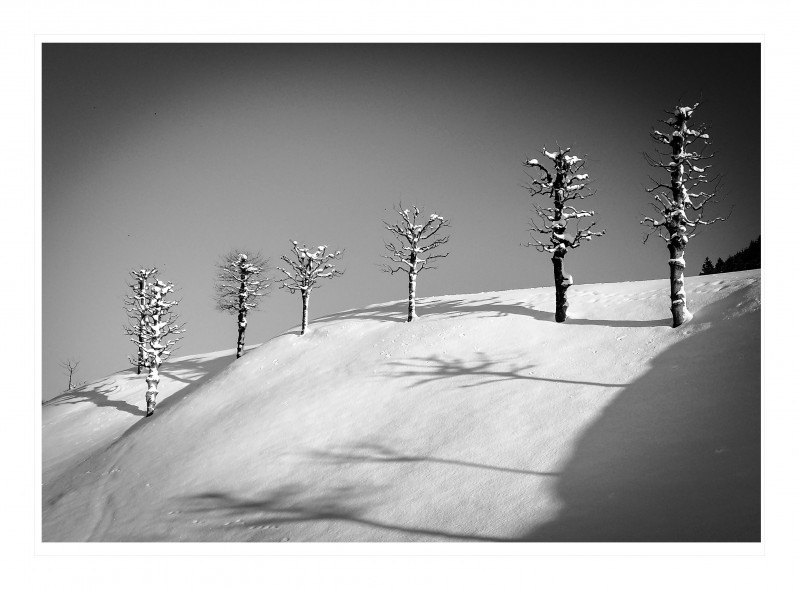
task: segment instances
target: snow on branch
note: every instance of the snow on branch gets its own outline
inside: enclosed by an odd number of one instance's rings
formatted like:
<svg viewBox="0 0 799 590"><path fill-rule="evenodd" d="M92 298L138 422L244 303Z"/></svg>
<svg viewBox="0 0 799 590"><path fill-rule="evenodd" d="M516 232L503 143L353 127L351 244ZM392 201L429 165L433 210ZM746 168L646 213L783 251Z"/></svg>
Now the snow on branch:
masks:
<svg viewBox="0 0 799 590"><path fill-rule="evenodd" d="M185 323L180 323L178 314L172 309L179 304L179 300L165 300L166 296L174 292L174 285L170 282L165 283L159 280L152 282L146 281L142 290L142 296L133 297L137 303L135 308L142 316L142 321L126 327L125 331L141 353L136 360L129 356L129 360L134 366L157 367L172 354L175 346L182 338L181 334L185 332Z"/></svg>
<svg viewBox="0 0 799 590"><path fill-rule="evenodd" d="M269 267L268 261L259 253L244 251L234 250L227 253L217 265L217 274L215 286L217 310L236 314L243 310L249 311L257 310L263 297L269 294L271 289L272 279L266 275Z"/></svg>
<svg viewBox="0 0 799 590"><path fill-rule="evenodd" d="M540 197L552 200L552 206L544 207L537 202L533 203L534 210L540 221L531 218L529 231L534 234L548 235L550 240L544 241L534 236L532 241L524 245L542 252L564 255L567 249L579 247L582 242L589 241L594 237L604 235L605 231L592 231L595 221L583 229L579 229L579 220L594 217L595 212L591 210L581 210L566 204L576 199L584 199L595 194L586 188L590 182L589 175L581 171L585 165L584 159L569 155L571 148L561 149L550 153L544 146L542 153L551 163L548 168L535 159L525 160L523 165L536 171L537 176L527 174L532 183L527 187L533 199ZM572 220L577 224L573 234L568 233Z"/></svg>
<svg viewBox="0 0 799 590"><path fill-rule="evenodd" d="M343 271L336 269L332 261L341 259L343 251L328 252L328 245L321 245L314 249L310 249L304 244L300 247L297 241L292 241L292 257L280 256L287 266L275 268L286 277L278 279L281 288L289 290L292 294L297 291L308 293L315 288L319 279L330 278L343 275Z"/></svg>
<svg viewBox="0 0 799 590"><path fill-rule="evenodd" d="M400 221L392 224L384 221L384 226L392 235L393 241L385 242L385 247L389 254L382 255L391 263L385 263L380 267L383 271L392 274L402 271L411 274L417 274L423 270L434 267L430 266L431 261L446 257L450 253L438 253L421 256L449 242L449 236L443 236L439 234L440 230L450 226L450 221L434 212L426 217L416 205L409 209L403 209L401 204L393 209L400 216Z"/></svg>
<svg viewBox="0 0 799 590"><path fill-rule="evenodd" d="M653 216L644 216L640 223L651 229L642 240L646 242L651 235L656 234L675 248L682 249L695 234L697 226L708 225L727 218L719 217L706 221L704 217L704 207L711 202L715 202L720 181L720 176L712 177L708 175L711 164L696 165L700 162L712 158L713 154L705 155L705 148L711 141L704 123L691 128L690 121L700 102L690 106L678 106L671 110L668 118L659 122L671 129L666 133L653 129L649 134L656 143L670 145L671 154L659 154L659 158L644 153L645 159L650 166L666 171L667 179L656 180L650 176L651 186L645 191L654 196L656 203L651 203L657 213ZM685 149L698 142L702 149ZM695 219L690 219L687 214L689 210L697 214ZM709 185L713 185L712 190L702 190Z"/></svg>

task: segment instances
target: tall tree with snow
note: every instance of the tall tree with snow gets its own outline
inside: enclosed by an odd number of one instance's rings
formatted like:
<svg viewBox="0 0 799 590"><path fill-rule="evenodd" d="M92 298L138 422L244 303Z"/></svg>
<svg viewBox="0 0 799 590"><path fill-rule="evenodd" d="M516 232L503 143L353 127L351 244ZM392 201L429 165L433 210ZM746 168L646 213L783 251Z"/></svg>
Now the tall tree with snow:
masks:
<svg viewBox="0 0 799 590"><path fill-rule="evenodd" d="M328 279L343 275L343 271L336 269L333 261L342 259L342 251L328 252L328 245L320 245L315 250L311 250L304 244L300 247L297 241L292 241L292 250L291 257L281 255L281 259L289 266L276 268L287 277L281 280L280 288L285 288L291 293L300 292L302 300L302 312L301 335L306 333L308 322L308 310L310 294L317 286L319 279Z"/></svg>
<svg viewBox="0 0 799 590"><path fill-rule="evenodd" d="M644 154L648 164L668 174L668 180L664 182L650 177L653 186L646 191L653 196L657 203L650 203L658 213L655 217L645 217L640 223L653 228L645 237L644 242L655 232L667 243L669 254L671 310L674 328L691 319L692 315L688 309L684 281L685 258L684 254L687 243L701 227L726 219L721 217L705 219L705 206L716 198L718 186L718 177L711 178L706 172L711 166L707 164L696 165L714 156L704 153L710 138L703 123L693 128L688 125L700 103L696 102L693 106L676 106L673 111L666 111L670 117L660 122L671 128L667 134L654 129L650 133L652 140L670 147L670 153L656 151L656 155Z"/></svg>
<svg viewBox="0 0 799 590"><path fill-rule="evenodd" d="M129 319L128 325L125 328L125 333L132 336L141 335L145 322L145 316L142 312L137 302L143 298L146 292L146 287L148 279L158 273L158 269L154 267L130 271L130 274L133 280L128 285L132 293L126 296L124 302L125 310ZM142 348L137 346L138 350L138 360L136 364L137 374L141 374L141 369L144 365L144 358Z"/></svg>
<svg viewBox="0 0 799 590"><path fill-rule="evenodd" d="M393 209L400 217L400 221L393 224L384 222L385 228L392 233L393 240L384 244L389 253L382 256L391 262L382 265L382 270L391 274L402 272L408 273L408 308L407 323L418 317L416 311L416 291L417 277L423 270L436 268L430 264L434 260L446 257L448 253L428 253L448 242L450 236L442 236L437 232L450 225L450 221L434 213L425 218L420 209L414 205L411 209L403 209L401 204Z"/></svg>
<svg viewBox="0 0 799 590"><path fill-rule="evenodd" d="M176 300L166 300L167 296L174 291L174 286L171 282L165 283L157 279L154 283L146 280L142 295L134 297L135 306L144 317L144 321L139 331L131 329L128 333L141 352L143 360L140 365L148 369L146 398L147 416L152 415L155 409L160 379L159 370L161 365L172 353L177 342L183 338L179 335L185 332L184 324L178 322L179 317L173 308L180 302ZM129 361L133 364L139 366L140 360L129 357Z"/></svg>
<svg viewBox="0 0 799 590"><path fill-rule="evenodd" d="M555 320L560 323L566 320L568 307L567 290L573 283L573 277L565 272L564 261L567 252L598 236L604 235L605 231L591 231L596 224L592 219L595 215L594 210L580 210L569 203L594 195L595 191L588 188L589 174L582 172L585 164L583 159L570 155L571 147L550 152L544 147L541 152L550 161L546 166L535 159L528 159L523 165L531 169L529 191L534 200L533 204L537 218L532 218L530 231L534 240L524 245L552 255L556 297ZM551 206L544 207L537 201L541 197L551 202ZM587 219L589 224L583 228L579 226ZM567 231L573 228L573 234Z"/></svg>
<svg viewBox="0 0 799 590"><path fill-rule="evenodd" d="M245 339L245 332L247 325L248 312L257 310L262 298L268 294L271 286L270 279L265 275L269 262L259 254L245 251L233 250L225 255L222 260L217 266L216 299L217 310L237 315L238 336L236 358L240 358L243 354Z"/></svg>

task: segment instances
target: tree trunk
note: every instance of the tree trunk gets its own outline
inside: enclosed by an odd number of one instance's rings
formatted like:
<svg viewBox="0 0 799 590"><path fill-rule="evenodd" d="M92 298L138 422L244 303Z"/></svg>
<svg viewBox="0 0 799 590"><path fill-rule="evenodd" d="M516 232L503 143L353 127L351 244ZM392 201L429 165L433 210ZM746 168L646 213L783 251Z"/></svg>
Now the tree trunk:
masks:
<svg viewBox="0 0 799 590"><path fill-rule="evenodd" d="M568 302L567 297L567 289L573 284L573 280L571 276L564 273L564 257L565 253L556 252L552 258L554 274L556 297L556 301L555 318L556 322L561 323L565 321L567 317Z"/></svg>
<svg viewBox="0 0 799 590"><path fill-rule="evenodd" d="M146 403L147 405L146 416L151 416L154 412L156 404L156 397L158 393L158 386L160 379L157 363L153 363L150 367L148 376L147 376L146 380L148 387L146 394Z"/></svg>
<svg viewBox="0 0 799 590"><path fill-rule="evenodd" d="M684 256L684 249L671 242L668 246L670 257L669 263L670 267L671 309L674 329L692 318L692 315L687 307L686 293L684 287L684 269L685 265Z"/></svg>
<svg viewBox="0 0 799 590"><path fill-rule="evenodd" d="M306 331L308 323L308 316L309 294L307 291L302 291L302 314L301 335L304 335Z"/></svg>
<svg viewBox="0 0 799 590"><path fill-rule="evenodd" d="M238 302L238 334L236 359L240 358L243 353L244 341L244 335L247 323L246 318L247 310L245 306L246 296L246 275L244 267L240 267Z"/></svg>
<svg viewBox="0 0 799 590"><path fill-rule="evenodd" d="M668 245L669 253L671 310L674 328L691 319L692 315L687 308L686 294L684 287L684 270L685 266L684 251L688 241L685 224L685 201L688 191L683 176L686 165L691 166L690 162L685 163L685 139L688 135L687 119L683 118L679 134L675 133L672 140L671 188L675 211L667 228L671 236Z"/></svg>
<svg viewBox="0 0 799 590"><path fill-rule="evenodd" d="M140 346L138 349L138 354L137 375L141 375L141 368L143 364L144 360L144 356L143 351ZM139 282L139 296L144 297L145 293L146 281L142 278ZM141 313L139 324L140 329L141 329L145 320L143 319L145 318L144 313Z"/></svg>
<svg viewBox="0 0 799 590"><path fill-rule="evenodd" d="M245 332L247 324L246 311L245 309L240 309L238 316L238 330L237 349L236 358L240 358L242 356L244 347L245 339Z"/></svg>
<svg viewBox="0 0 799 590"><path fill-rule="evenodd" d="M417 318L415 301L417 272L409 272L409 286L408 307L408 311L407 322L410 322Z"/></svg>

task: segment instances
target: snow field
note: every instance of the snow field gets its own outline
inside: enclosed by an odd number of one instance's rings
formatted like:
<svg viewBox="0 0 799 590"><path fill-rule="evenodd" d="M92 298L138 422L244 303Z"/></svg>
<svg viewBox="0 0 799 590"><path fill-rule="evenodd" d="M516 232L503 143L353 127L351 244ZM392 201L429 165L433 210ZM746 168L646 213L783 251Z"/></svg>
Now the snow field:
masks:
<svg viewBox="0 0 799 590"><path fill-rule="evenodd" d="M231 363L227 352L166 362L163 389L155 416L141 420L145 384L126 371L84 388L83 397L50 402L44 409L43 537L45 541L513 541L540 540L735 540L759 538L760 272L746 272L686 278L691 323L672 330L667 280L575 286L570 289L569 321L555 324L553 287L419 299L419 320L406 324L407 302L386 303L312 320L304 337L294 331L280 335Z"/></svg>

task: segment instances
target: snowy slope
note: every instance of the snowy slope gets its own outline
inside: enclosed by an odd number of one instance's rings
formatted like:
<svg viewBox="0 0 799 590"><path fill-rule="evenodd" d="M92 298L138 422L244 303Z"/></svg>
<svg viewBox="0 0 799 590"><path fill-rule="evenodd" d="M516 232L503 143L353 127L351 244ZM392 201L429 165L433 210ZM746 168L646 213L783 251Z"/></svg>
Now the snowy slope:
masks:
<svg viewBox="0 0 799 590"><path fill-rule="evenodd" d="M404 323L405 303L381 304L312 321L305 337L295 331L276 337L180 395L161 396L155 416L147 419L131 416L100 444L82 447L85 460L77 466L66 450L92 435L92 421L106 403L85 404L81 415L43 423L44 449L65 449L57 459L44 460L43 533L44 541L525 541L625 541L760 540L760 271L687 278L686 285L693 321L675 330L670 327L667 280L572 286L568 323L553 323L554 289L546 288L421 299L418 322Z"/></svg>
<svg viewBox="0 0 799 590"><path fill-rule="evenodd" d="M146 371L136 376L135 368L125 370L95 382L89 383L57 396L44 403L42 408L43 438L43 481L45 485L58 475L75 467L98 450L104 449L145 415ZM157 402L162 402L178 391L185 395L233 361L235 356L235 350L173 359L162 366Z"/></svg>

